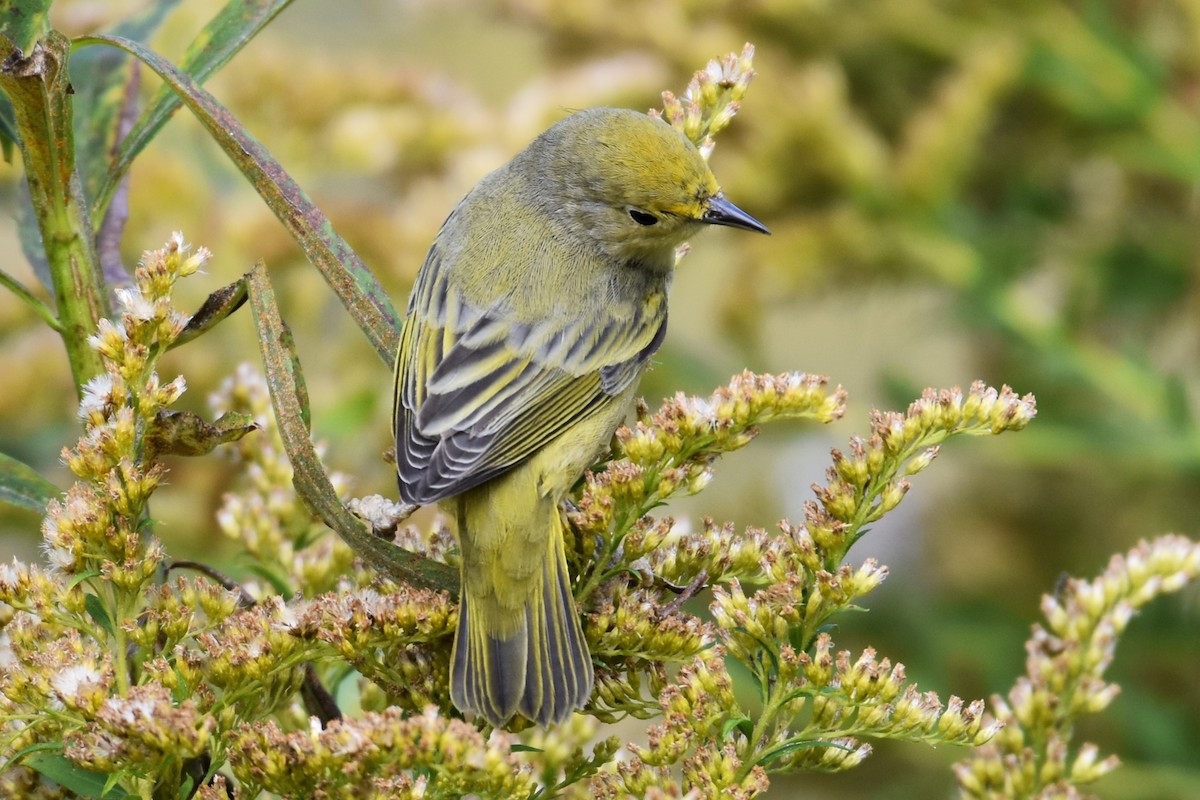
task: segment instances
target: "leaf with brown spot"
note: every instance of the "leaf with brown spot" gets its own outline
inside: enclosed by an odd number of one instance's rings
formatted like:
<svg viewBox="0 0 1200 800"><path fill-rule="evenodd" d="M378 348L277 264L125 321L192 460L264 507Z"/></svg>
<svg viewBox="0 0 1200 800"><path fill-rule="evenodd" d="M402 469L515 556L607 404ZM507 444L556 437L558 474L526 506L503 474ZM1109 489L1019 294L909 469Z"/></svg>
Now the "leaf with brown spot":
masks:
<svg viewBox="0 0 1200 800"><path fill-rule="evenodd" d="M196 338L209 330L236 311L244 304L247 298L247 285L248 275L243 275L234 282L212 292L192 317L176 339L171 343L170 348L178 347Z"/></svg>
<svg viewBox="0 0 1200 800"><path fill-rule="evenodd" d="M152 461L163 455L199 456L212 452L217 446L239 440L249 433L259 429L250 415L237 412L228 412L211 423L190 412L160 410L145 437L146 461Z"/></svg>

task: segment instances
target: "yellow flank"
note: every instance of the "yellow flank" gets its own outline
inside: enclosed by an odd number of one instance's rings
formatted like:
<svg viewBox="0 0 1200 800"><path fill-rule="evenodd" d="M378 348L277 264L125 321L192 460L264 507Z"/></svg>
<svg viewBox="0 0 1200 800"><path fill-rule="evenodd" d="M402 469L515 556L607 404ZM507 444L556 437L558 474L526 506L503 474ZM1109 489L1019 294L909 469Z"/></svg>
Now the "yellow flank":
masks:
<svg viewBox="0 0 1200 800"><path fill-rule="evenodd" d="M603 451L636 391L638 379L666 334L667 296L676 247L709 223L767 232L763 226L725 199L695 146L664 122L632 111L602 108L576 113L550 128L507 164L484 178L451 213L435 240L413 288L396 363L394 411L399 489L404 501L420 504L442 501L456 519L463 557L460 620L451 673L451 696L457 708L501 726L517 713L544 725L559 723L589 701L594 673L567 572L561 500L586 467Z"/></svg>

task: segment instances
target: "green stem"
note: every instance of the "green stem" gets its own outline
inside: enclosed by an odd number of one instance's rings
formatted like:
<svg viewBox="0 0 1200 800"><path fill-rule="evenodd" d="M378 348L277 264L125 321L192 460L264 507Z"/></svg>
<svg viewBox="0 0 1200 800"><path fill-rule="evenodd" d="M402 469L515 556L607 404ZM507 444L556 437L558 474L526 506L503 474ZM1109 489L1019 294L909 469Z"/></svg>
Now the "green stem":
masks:
<svg viewBox="0 0 1200 800"><path fill-rule="evenodd" d="M118 693L122 697L127 696L130 686L127 651L128 645L123 627L125 610L126 605L123 601L124 591L110 584L110 618L112 622L113 634L112 650L114 658L114 670Z"/></svg>
<svg viewBox="0 0 1200 800"><path fill-rule="evenodd" d="M0 285L6 287L24 303L50 327L57 332L62 333L62 326L52 310L20 282L4 271L0 269Z"/></svg>
<svg viewBox="0 0 1200 800"><path fill-rule="evenodd" d="M870 480L864 488L862 495L855 507L853 518L847 523L845 541L846 545L841 551L828 553L825 560L825 568L831 572L836 572L845 558L849 550L862 534L864 527L874 521L875 504L889 483L896 478L906 463L924 449L939 444L949 438L952 432L934 431L917 439L889 461L888 465Z"/></svg>
<svg viewBox="0 0 1200 800"><path fill-rule="evenodd" d="M88 209L75 166L71 92L67 67L69 41L53 31L24 59L12 47L0 70L0 88L12 102L28 187L42 238L58 308L57 325L67 351L78 392L88 379L104 371L98 354L88 346L87 340L97 329L99 320L109 313L94 243Z"/></svg>
<svg viewBox="0 0 1200 800"><path fill-rule="evenodd" d="M746 757L742 761L735 784L740 784L750 773L764 754L758 750L759 743L766 739L769 728L775 724L775 717L783 701L780 696L780 681L775 681L758 719L755 723L749 740ZM786 697L786 691L782 695Z"/></svg>

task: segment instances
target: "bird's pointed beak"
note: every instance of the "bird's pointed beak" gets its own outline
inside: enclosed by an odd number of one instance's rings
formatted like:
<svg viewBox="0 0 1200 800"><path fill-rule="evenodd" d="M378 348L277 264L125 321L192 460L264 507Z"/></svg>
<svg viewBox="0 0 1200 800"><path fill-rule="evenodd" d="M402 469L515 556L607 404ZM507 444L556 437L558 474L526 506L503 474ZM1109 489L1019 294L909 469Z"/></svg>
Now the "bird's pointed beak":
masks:
<svg viewBox="0 0 1200 800"><path fill-rule="evenodd" d="M770 235L770 231L767 227L726 199L723 194L718 194L709 199L707 206L701 217L702 222L744 229Z"/></svg>

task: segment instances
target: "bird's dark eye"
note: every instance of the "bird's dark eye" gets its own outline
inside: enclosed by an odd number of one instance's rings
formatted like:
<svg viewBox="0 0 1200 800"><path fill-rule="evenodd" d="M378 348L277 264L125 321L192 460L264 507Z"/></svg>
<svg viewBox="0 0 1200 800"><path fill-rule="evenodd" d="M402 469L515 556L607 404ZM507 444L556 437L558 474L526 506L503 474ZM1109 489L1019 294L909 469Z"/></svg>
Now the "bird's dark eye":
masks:
<svg viewBox="0 0 1200 800"><path fill-rule="evenodd" d="M651 226L657 224L658 218L651 214L632 207L628 212L632 219L639 224L645 226Z"/></svg>

